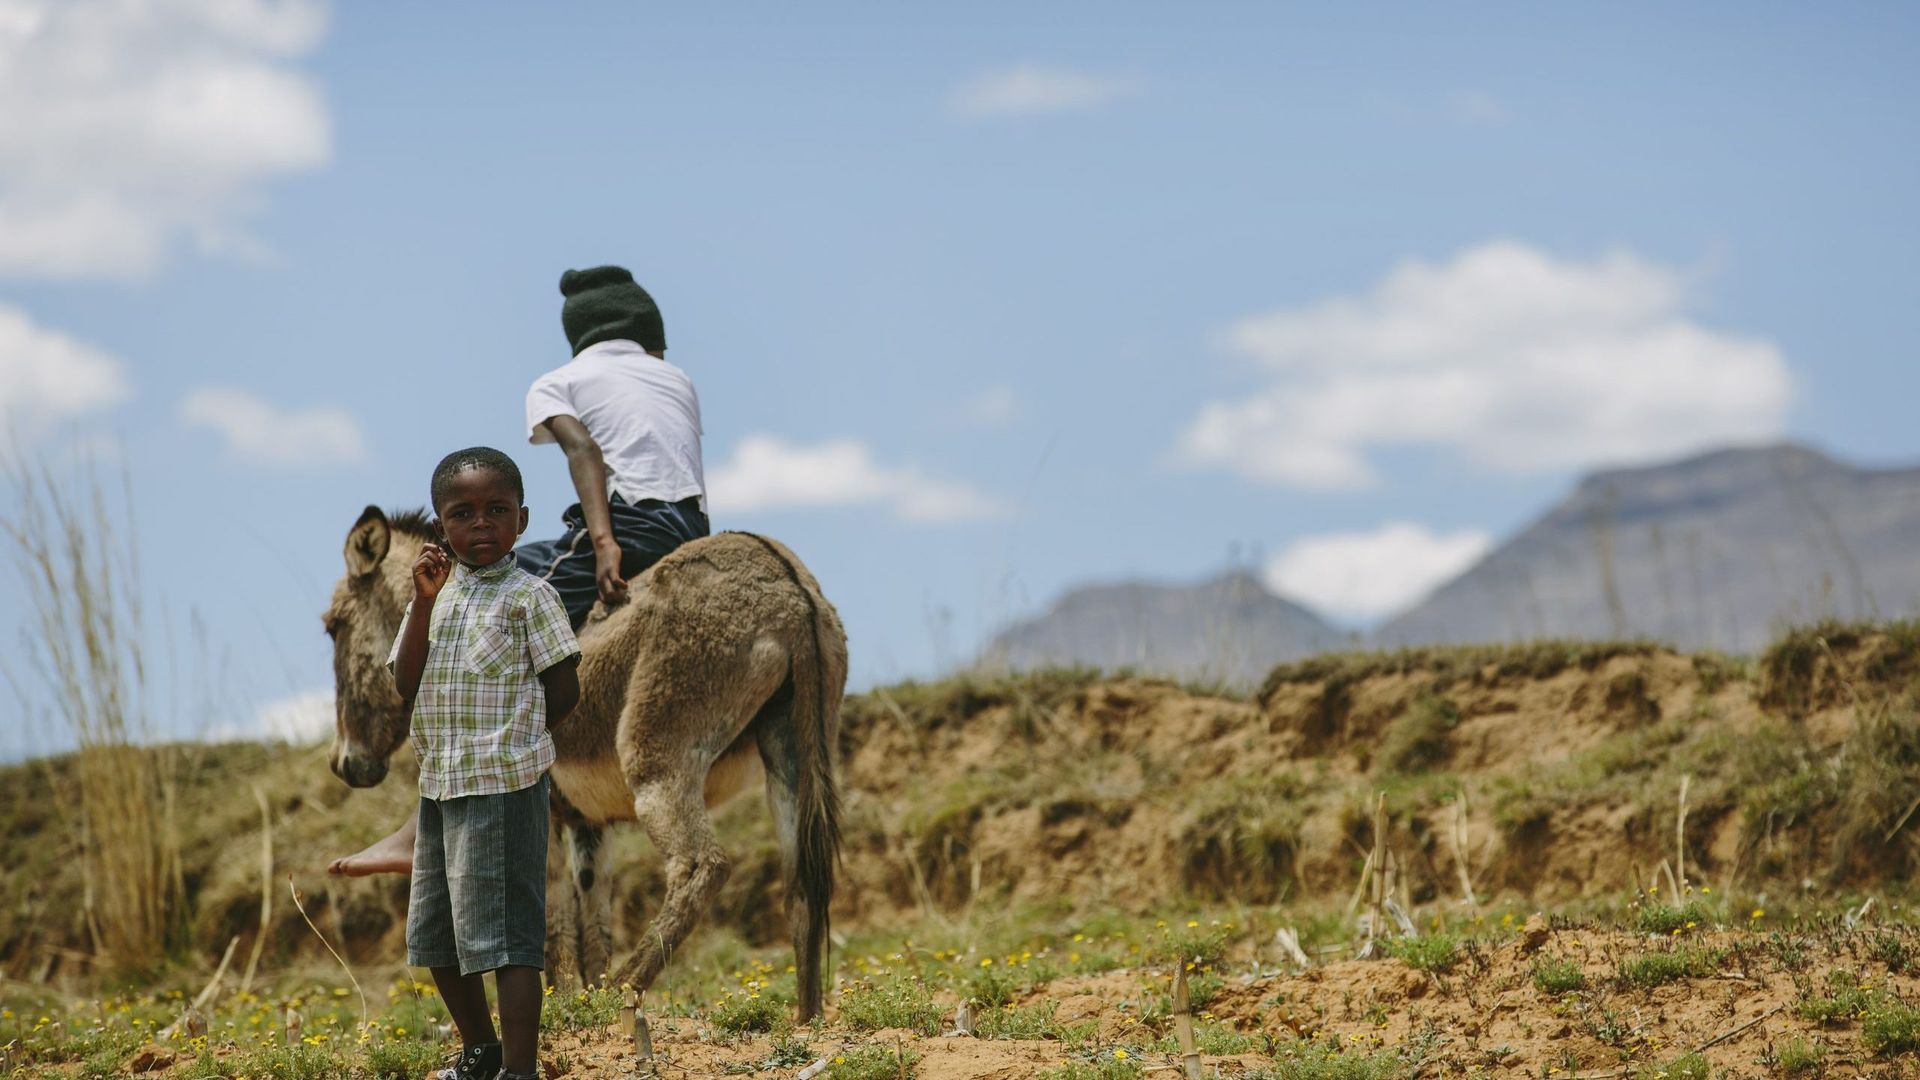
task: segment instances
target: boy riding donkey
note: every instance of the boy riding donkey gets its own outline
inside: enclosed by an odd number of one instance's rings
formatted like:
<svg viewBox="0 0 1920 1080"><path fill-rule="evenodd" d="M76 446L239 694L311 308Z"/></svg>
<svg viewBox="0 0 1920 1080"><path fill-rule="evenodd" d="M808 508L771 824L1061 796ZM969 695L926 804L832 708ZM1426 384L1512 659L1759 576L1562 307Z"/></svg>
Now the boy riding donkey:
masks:
<svg viewBox="0 0 1920 1080"><path fill-rule="evenodd" d="M620 266L564 272L560 280L563 325L574 359L535 380L525 399L530 443L557 443L564 452L579 501L562 515L566 531L558 540L523 545L514 551L520 567L557 589L573 629L579 630L597 598L610 606L625 601L628 581L683 543L710 534L705 505L699 401L689 376L665 360L666 343L661 313L650 295ZM412 871L419 820L417 813L396 831L359 852L333 861L327 871L347 877Z"/></svg>

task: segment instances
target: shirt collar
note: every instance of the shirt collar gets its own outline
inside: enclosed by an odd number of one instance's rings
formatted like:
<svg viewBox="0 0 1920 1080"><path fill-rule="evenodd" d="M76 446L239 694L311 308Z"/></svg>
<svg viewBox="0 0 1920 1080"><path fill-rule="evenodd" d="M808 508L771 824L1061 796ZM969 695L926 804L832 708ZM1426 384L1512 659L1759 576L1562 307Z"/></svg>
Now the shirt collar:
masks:
<svg viewBox="0 0 1920 1080"><path fill-rule="evenodd" d="M611 339L593 344L582 350L574 359L579 359L591 356L607 356L611 357L642 356L652 357L638 343L628 339Z"/></svg>
<svg viewBox="0 0 1920 1080"><path fill-rule="evenodd" d="M463 563L456 562L456 569L465 577L471 577L482 582L496 583L504 579L516 565L515 555L509 552L494 563L479 567L470 567Z"/></svg>

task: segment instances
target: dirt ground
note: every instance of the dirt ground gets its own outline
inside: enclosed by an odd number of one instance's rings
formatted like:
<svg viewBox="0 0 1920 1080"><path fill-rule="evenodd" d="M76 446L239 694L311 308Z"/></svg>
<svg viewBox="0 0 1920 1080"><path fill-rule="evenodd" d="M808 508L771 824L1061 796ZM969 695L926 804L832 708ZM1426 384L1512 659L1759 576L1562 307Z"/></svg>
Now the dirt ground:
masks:
<svg viewBox="0 0 1920 1080"><path fill-rule="evenodd" d="M1677 937L1588 928L1549 929L1540 921L1501 946L1468 948L1447 971L1420 971L1399 959L1337 961L1302 972L1230 974L1209 1003L1196 1010L1202 1030L1247 1036L1251 1044L1235 1053L1204 1054L1204 1068L1222 1074L1365 1075L1358 1062L1392 1058L1392 1075L1524 1075L1548 1077L1665 1076L1667 1065L1698 1051L1715 1076L1752 1077L1818 1073L1903 1072L1914 1067L1911 1052L1875 1053L1863 1044L1861 1019L1852 1015L1827 1023L1805 1017L1802 1002L1821 999L1833 970L1851 973L1868 998L1920 1000L1920 974L1894 971L1871 954L1894 955L1871 937L1834 930L1794 933L1718 931ZM812 1051L830 1059L863 1045L895 1046L918 1058L910 1072L921 1080L979 1080L1032 1077L1070 1062L1130 1061L1148 1072L1176 1066L1179 1056L1161 1048L1167 1017L1152 1015L1150 1002L1169 977L1163 970L1137 969L1056 980L1025 993L1017 1004L1054 1003L1058 1021L1097 1023L1097 1033L1077 1047L1059 1041L929 1037L902 1030L854 1032L834 1022L802 1036ZM658 1018L650 1024L661 1076L794 1075L799 1067L766 1068L774 1043L767 1037L729 1039L701 1020ZM585 1078L633 1076L637 1060L625 1035L613 1030L557 1037L548 1043L549 1072ZM1623 982L1622 964L1642 955L1691 949L1716 958L1709 973L1644 987ZM1536 984L1535 971L1546 961L1569 961L1585 980L1584 989L1552 993ZM1319 1072L1291 1062L1310 1046L1337 1051L1346 1071Z"/></svg>

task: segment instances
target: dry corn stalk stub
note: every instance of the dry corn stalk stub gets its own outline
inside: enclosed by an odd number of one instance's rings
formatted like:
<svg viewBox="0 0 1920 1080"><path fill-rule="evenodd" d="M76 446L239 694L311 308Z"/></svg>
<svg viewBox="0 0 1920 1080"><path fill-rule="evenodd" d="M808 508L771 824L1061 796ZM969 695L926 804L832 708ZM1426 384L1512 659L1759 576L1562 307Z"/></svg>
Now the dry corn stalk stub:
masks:
<svg viewBox="0 0 1920 1080"><path fill-rule="evenodd" d="M1182 1063L1188 1080L1201 1080L1201 1064L1194 1032L1187 969L1190 963L1184 956L1177 960L1173 998L1173 1008L1176 1033L1182 1052Z"/></svg>

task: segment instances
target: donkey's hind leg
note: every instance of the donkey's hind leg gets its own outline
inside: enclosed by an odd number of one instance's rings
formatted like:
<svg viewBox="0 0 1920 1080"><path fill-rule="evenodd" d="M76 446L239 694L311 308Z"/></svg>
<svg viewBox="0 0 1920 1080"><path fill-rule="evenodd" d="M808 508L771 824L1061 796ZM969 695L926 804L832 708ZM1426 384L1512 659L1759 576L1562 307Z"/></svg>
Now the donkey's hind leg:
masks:
<svg viewBox="0 0 1920 1080"><path fill-rule="evenodd" d="M549 986L562 987L579 974L579 926L580 910L578 893L564 860L556 856L564 848L571 830L556 812L550 821L549 854L547 873L545 940L545 981Z"/></svg>
<svg viewBox="0 0 1920 1080"><path fill-rule="evenodd" d="M623 967L615 982L645 993L701 914L709 908L730 873L730 862L718 843L703 797L705 772L677 776L663 775L634 783L636 816L662 857L666 882L661 907L647 928L634 956Z"/></svg>
<svg viewBox="0 0 1920 1080"><path fill-rule="evenodd" d="M569 874L577 904L578 963L582 984L589 987L602 985L610 974L612 954L612 884L604 826L580 822L569 828Z"/></svg>

